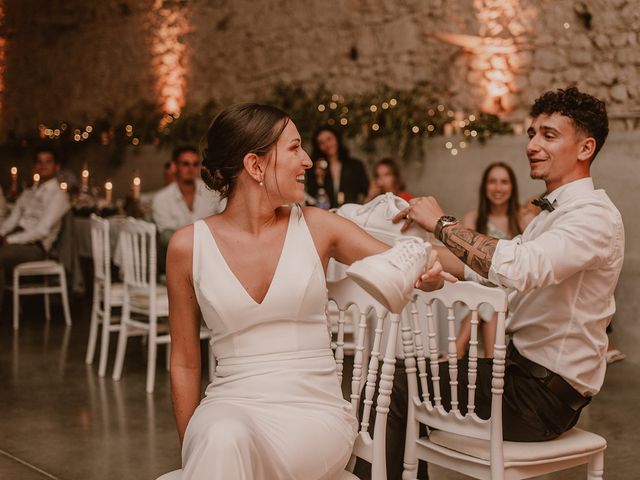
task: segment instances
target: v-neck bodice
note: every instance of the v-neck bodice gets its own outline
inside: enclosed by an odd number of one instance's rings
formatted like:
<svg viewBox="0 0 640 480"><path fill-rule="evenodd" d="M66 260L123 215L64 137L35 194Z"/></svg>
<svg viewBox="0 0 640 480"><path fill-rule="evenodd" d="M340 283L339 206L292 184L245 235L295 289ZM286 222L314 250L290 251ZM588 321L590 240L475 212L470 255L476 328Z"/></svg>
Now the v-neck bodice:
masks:
<svg viewBox="0 0 640 480"><path fill-rule="evenodd" d="M269 288L261 303L257 303L249 294L224 259L207 224L203 220L194 224L193 267L194 288L205 323L211 329L214 354L218 359L259 355L285 353L329 348L329 339L325 315L327 292L323 268L300 207L293 207L281 253Z"/></svg>

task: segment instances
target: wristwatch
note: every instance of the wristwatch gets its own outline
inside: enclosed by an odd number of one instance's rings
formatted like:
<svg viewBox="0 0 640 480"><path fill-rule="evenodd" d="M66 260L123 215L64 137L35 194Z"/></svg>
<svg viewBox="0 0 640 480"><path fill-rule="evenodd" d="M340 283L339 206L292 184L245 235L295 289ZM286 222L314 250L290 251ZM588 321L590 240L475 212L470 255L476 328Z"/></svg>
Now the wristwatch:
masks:
<svg viewBox="0 0 640 480"><path fill-rule="evenodd" d="M458 224L459 220L453 216L445 215L439 218L436 224L434 231L435 236L438 240L442 241L441 234L443 229L448 226Z"/></svg>

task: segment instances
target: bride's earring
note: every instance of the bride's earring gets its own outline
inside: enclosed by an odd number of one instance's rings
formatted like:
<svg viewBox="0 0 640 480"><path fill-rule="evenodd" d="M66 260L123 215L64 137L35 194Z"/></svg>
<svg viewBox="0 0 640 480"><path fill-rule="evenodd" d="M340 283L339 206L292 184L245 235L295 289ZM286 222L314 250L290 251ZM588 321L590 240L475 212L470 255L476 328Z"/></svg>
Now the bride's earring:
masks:
<svg viewBox="0 0 640 480"><path fill-rule="evenodd" d="M261 187L264 186L264 181L262 180L258 180L259 187L260 185Z"/></svg>

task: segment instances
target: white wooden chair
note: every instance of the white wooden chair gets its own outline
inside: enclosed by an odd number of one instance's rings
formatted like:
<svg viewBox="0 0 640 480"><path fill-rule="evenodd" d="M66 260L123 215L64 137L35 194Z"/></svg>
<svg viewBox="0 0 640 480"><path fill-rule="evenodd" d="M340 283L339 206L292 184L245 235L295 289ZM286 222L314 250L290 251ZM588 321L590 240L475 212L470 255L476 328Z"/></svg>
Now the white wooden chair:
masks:
<svg viewBox="0 0 640 480"><path fill-rule="evenodd" d="M69 305L65 265L60 261L49 258L45 260L26 262L19 264L14 268L12 285L7 287L13 291L13 330L19 330L20 306L20 297L26 295L44 295L46 321L49 321L51 316L50 301L49 294L56 294L61 295L65 325L72 325L72 320ZM73 214L69 210L62 218L59 232L51 252L59 253L59 250L63 243L71 241ZM30 280L25 284L20 283L24 278ZM71 248L69 245L65 244L66 247Z"/></svg>
<svg viewBox="0 0 640 480"><path fill-rule="evenodd" d="M140 220L129 218L120 233L119 247L122 255L121 267L123 271L124 289L121 321L116 356L112 378L117 381L121 378L128 336L147 336L148 345L146 391L151 394L154 389L157 352L157 346L161 344L169 346L171 340L167 323L159 324L158 318L167 318L169 313L167 287L157 282L157 262L156 229L155 224ZM200 327L200 340L209 340L210 330ZM209 360L210 377L215 366L210 349ZM134 313L138 318L131 318Z"/></svg>
<svg viewBox="0 0 640 480"><path fill-rule="evenodd" d="M121 378L128 336L147 336L148 348L146 392L152 393L154 388L157 348L158 344L166 344L171 340L166 325L162 325L159 332L158 317L168 317L168 298L165 285L157 285L157 267L156 228L154 224L129 218L120 232L119 247L122 257L121 266L123 271L124 287L121 322L116 356L112 378L117 381ZM132 313L147 319L132 319Z"/></svg>
<svg viewBox="0 0 640 480"><path fill-rule="evenodd" d="M100 377L105 377L109 348L110 333L120 330L119 318L112 316L112 307L123 307L124 287L121 282L112 282L111 275L111 254L109 222L105 219L92 214L90 219L91 225L91 240L93 264L94 268L93 297L90 330L85 361L88 365L93 363L98 335L99 326L102 325L99 365L98 372Z"/></svg>
<svg viewBox="0 0 640 480"><path fill-rule="evenodd" d="M405 451L403 480L416 479L418 458L475 478L496 480L528 478L588 463L588 480L603 479L603 457L606 441L600 436L574 428L556 439L545 442L520 442L502 441L502 399L504 383L506 349L505 344L505 316L507 308L507 298L503 290L481 286L472 282L457 282L434 292L417 292L413 304L411 323L403 320L402 335L409 394L407 436ZM477 340L478 318L477 309L481 303L490 304L498 314L497 330L492 371L492 390L491 417L487 420L480 419L474 411L478 353ZM455 344L454 305L456 301L463 301L472 311L472 329L468 361L468 412L463 416L458 408L458 393L457 389L458 367ZM448 364L451 393L451 410L446 412L441 402L439 379L438 349L434 331L433 302L438 299L447 307L448 339ZM417 313L416 302L426 303L428 344L425 348ZM427 436L419 437L419 424L425 424L429 432ZM433 382L433 399L429 394L427 379L430 375ZM421 388L421 399L418 382Z"/></svg>
<svg viewBox="0 0 640 480"><path fill-rule="evenodd" d="M340 479L357 479L351 472L357 456L371 464L371 480L386 480L386 429L396 361L396 348L400 319L398 315L388 313L386 309L365 291L350 279L346 278L341 280L327 283L329 303L337 306L337 338L335 344L335 355L339 379L342 383L344 371L344 335L346 319L351 318L347 311L356 307L358 322L354 327L356 340L351 377L350 398L354 415L359 419L360 429L354 445L351 461ZM371 311L375 319L375 329L370 351L364 350L369 338L367 316ZM377 393L373 437L368 431L372 416L373 403L376 392L376 383L379 369L381 374ZM380 369L383 333L387 333L386 346ZM363 404L362 414L360 417L360 408L361 400ZM368 370L364 372L368 357Z"/></svg>

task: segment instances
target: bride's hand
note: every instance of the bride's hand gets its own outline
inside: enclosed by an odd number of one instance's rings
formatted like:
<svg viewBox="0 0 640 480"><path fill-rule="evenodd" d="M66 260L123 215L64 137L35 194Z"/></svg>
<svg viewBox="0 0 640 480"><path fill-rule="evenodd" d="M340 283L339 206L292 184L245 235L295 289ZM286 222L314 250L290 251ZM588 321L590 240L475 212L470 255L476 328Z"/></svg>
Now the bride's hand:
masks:
<svg viewBox="0 0 640 480"><path fill-rule="evenodd" d="M416 282L415 287L425 291L431 291L443 288L445 280L454 283L457 281L456 277L444 271L442 266L439 260L437 251L432 250L424 272Z"/></svg>

